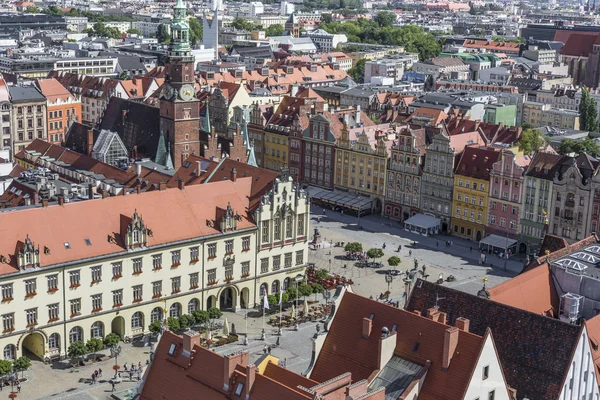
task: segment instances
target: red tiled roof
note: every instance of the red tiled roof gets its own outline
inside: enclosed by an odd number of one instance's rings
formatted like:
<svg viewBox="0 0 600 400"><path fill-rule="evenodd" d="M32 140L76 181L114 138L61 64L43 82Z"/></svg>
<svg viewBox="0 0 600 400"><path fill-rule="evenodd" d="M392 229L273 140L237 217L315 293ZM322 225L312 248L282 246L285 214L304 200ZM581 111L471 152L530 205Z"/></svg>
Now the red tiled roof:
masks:
<svg viewBox="0 0 600 400"><path fill-rule="evenodd" d="M442 367L444 335L449 326L413 313L362 297L346 290L337 310L313 369L310 378L317 381L322 382L349 371L354 381L372 378L379 366L378 351L380 333L384 327L390 328L397 325L395 355L424 366L428 360L431 364L419 395L419 399L431 400L458 399L463 397L483 344L483 337L464 331L459 331L458 345L450 366L445 372ZM371 335L369 339L362 339L363 318L367 318L373 314Z"/></svg>
<svg viewBox="0 0 600 400"><path fill-rule="evenodd" d="M498 285L489 289L491 299L500 303L531 312L552 317L557 317L556 312L559 306L559 302L549 265L545 264L544 265L521 274Z"/></svg>
<svg viewBox="0 0 600 400"><path fill-rule="evenodd" d="M588 57L589 54L593 52L593 48L595 44L600 44L600 34L593 35L582 34L579 33L575 34L571 34L560 51L561 55L579 56Z"/></svg>
<svg viewBox="0 0 600 400"><path fill-rule="evenodd" d="M75 99L74 97L60 82L53 78L47 79L40 79L36 80L36 85L40 91L46 98L52 102L56 102L57 100L66 101L70 98Z"/></svg>
<svg viewBox="0 0 600 400"><path fill-rule="evenodd" d="M499 149L488 147L466 147L456 167L455 174L467 177L489 181L490 171L494 163L500 158L501 152Z"/></svg>

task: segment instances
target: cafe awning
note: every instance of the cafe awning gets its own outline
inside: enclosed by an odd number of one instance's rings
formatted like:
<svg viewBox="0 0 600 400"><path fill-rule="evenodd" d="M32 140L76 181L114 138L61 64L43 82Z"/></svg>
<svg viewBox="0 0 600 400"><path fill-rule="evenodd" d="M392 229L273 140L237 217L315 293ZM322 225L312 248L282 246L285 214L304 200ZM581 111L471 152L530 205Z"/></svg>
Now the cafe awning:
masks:
<svg viewBox="0 0 600 400"><path fill-rule="evenodd" d="M433 229L437 227L439 228L441 224L441 220L432 216L421 214L417 214L404 221L404 225L409 225L424 229Z"/></svg>
<svg viewBox="0 0 600 400"><path fill-rule="evenodd" d="M517 240L493 234L490 235L481 240L480 243L489 246L505 250L517 245Z"/></svg>
<svg viewBox="0 0 600 400"><path fill-rule="evenodd" d="M340 191L331 191L322 189L320 190L309 190L309 193L312 198L331 205L363 211L369 210L374 199L372 198Z"/></svg>

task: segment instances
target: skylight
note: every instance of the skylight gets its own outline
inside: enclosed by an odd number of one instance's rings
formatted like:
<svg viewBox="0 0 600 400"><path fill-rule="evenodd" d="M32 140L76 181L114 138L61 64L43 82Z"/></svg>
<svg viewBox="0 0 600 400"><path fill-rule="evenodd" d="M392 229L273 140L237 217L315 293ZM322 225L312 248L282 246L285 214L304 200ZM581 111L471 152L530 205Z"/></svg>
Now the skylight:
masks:
<svg viewBox="0 0 600 400"><path fill-rule="evenodd" d="M585 251L595 253L600 255L600 246L591 246L587 248L586 247Z"/></svg>
<svg viewBox="0 0 600 400"><path fill-rule="evenodd" d="M583 271L588 268L587 267L586 265L577 261L570 259L564 259L556 261L556 264L578 271Z"/></svg>
<svg viewBox="0 0 600 400"><path fill-rule="evenodd" d="M70 249L70 245L69 242L64 242L64 245L66 249Z"/></svg>
<svg viewBox="0 0 600 400"><path fill-rule="evenodd" d="M91 246L92 244L90 239L88 238L86 238L84 239L87 246Z"/></svg>
<svg viewBox="0 0 600 400"><path fill-rule="evenodd" d="M573 254L569 256L575 258L591 263L596 264L600 262L600 258L594 256L594 255L583 252L578 252Z"/></svg>
<svg viewBox="0 0 600 400"><path fill-rule="evenodd" d="M168 355L173 356L176 348L176 344L175 343L171 343L170 347L169 348Z"/></svg>

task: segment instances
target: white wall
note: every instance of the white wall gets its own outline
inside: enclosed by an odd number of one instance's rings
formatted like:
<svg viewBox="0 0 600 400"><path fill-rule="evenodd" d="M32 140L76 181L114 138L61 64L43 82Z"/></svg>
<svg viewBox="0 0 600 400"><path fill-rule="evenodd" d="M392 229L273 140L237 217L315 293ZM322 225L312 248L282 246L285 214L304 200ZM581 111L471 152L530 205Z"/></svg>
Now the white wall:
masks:
<svg viewBox="0 0 600 400"><path fill-rule="evenodd" d="M583 399L581 398L598 400L600 396L592 356L586 327L584 326L574 355L571 364L562 392L560 400Z"/></svg>
<svg viewBox="0 0 600 400"><path fill-rule="evenodd" d="M510 397L504 379L499 361L493 344L492 335L487 335L485 338L482 351L476 365L464 399L468 400L477 399L487 399L490 392L495 389L495 400L508 400ZM489 369L487 379L483 380L483 370L487 365ZM449 367L452 368L452 363Z"/></svg>

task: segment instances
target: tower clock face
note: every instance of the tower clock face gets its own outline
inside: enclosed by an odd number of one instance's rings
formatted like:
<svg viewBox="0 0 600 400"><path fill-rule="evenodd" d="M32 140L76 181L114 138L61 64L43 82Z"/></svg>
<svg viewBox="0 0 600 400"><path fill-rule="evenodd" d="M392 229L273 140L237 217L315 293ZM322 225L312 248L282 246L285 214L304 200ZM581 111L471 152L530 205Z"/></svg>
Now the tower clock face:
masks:
<svg viewBox="0 0 600 400"><path fill-rule="evenodd" d="M165 84L164 88L163 89L163 95L166 99L170 99L174 96L175 92L175 89L171 86L169 84Z"/></svg>
<svg viewBox="0 0 600 400"><path fill-rule="evenodd" d="M182 100L187 101L192 100L194 97L194 87L186 84L187 85L183 85L179 91L179 95Z"/></svg>

